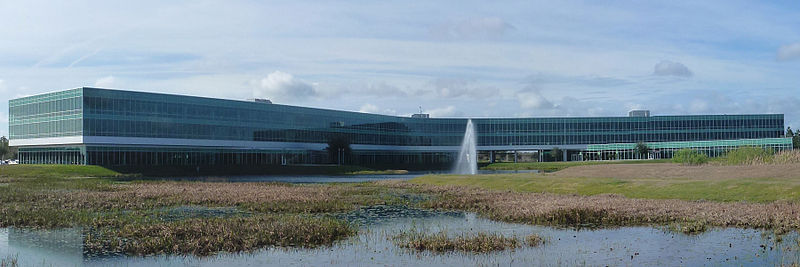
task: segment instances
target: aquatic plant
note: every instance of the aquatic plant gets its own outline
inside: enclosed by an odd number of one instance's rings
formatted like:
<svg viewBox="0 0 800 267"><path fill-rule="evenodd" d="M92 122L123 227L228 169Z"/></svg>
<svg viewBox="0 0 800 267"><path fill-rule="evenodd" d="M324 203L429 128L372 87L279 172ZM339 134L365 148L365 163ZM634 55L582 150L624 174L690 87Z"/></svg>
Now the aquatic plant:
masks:
<svg viewBox="0 0 800 267"><path fill-rule="evenodd" d="M394 243L400 247L414 249L418 251L429 251L439 253L455 251L478 253L485 253L518 248L520 244L519 240L515 237L505 237L501 235L482 232L471 235L467 235L463 234L455 237L449 237L446 232L441 232L433 234L424 233L415 230L411 230L402 233L394 237Z"/></svg>
<svg viewBox="0 0 800 267"><path fill-rule="evenodd" d="M18 255L14 254L15 255L8 255L0 259L0 267L17 267L19 266L18 259Z"/></svg>
<svg viewBox="0 0 800 267"><path fill-rule="evenodd" d="M688 221L686 222L679 222L671 223L667 226L667 230L674 232L682 233L688 235L699 234L705 232L708 228L708 223L701 221Z"/></svg>
<svg viewBox="0 0 800 267"><path fill-rule="evenodd" d="M544 239L540 236L537 234L531 234L527 236L526 235L525 241L528 246L534 247L544 244Z"/></svg>
<svg viewBox="0 0 800 267"><path fill-rule="evenodd" d="M345 222L334 219L292 215L261 215L263 216L204 219L193 219L173 222L149 224L131 224L116 228L88 229L85 234L84 243L85 254L93 255L111 253L123 253L129 255L173 254L190 254L203 256L223 251L228 252L250 251L271 246L294 247L314 247L331 244L335 241L355 234L355 230Z"/></svg>

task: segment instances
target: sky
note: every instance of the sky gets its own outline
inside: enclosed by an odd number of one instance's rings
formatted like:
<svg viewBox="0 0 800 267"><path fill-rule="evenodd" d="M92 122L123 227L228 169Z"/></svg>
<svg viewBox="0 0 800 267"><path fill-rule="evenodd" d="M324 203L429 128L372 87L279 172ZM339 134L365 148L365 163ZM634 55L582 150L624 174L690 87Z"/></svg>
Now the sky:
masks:
<svg viewBox="0 0 800 267"><path fill-rule="evenodd" d="M403 116L422 111L434 117L542 117L565 116L625 116L630 109L649 109L653 115L784 113L786 125L800 128L800 5L795 1L464 1L81 1L24 1L0 0L0 135L8 135L8 99L84 86L234 99L269 98L275 103Z"/></svg>

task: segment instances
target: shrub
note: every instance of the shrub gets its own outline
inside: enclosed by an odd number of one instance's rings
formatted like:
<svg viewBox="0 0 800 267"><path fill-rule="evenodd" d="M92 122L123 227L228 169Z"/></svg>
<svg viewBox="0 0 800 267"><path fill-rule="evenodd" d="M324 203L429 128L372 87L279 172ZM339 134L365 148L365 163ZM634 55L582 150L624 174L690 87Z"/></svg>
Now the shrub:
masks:
<svg viewBox="0 0 800 267"><path fill-rule="evenodd" d="M675 163L679 163L689 165L700 165L708 162L708 156L697 151L692 149L685 148L674 152L672 160Z"/></svg>
<svg viewBox="0 0 800 267"><path fill-rule="evenodd" d="M719 161L725 164L736 165L749 165L768 164L773 161L773 157L774 151L771 149L766 149L759 147L739 147L726 153L725 156L721 157Z"/></svg>

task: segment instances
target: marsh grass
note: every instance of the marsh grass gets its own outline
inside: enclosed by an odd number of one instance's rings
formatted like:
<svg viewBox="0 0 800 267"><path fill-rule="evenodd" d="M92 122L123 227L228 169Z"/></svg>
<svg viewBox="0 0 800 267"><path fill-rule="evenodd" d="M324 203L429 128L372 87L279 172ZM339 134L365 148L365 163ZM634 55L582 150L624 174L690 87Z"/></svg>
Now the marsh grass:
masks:
<svg viewBox="0 0 800 267"><path fill-rule="evenodd" d="M393 239L396 245L400 247L412 249L419 251L428 251L438 253L452 252L452 251L476 253L485 253L510 249L514 249L520 247L521 243L516 237L505 237L501 235L482 232L476 234L468 235L463 234L455 237L449 237L446 232L441 232L433 234L424 233L415 230L411 230L396 235Z"/></svg>
<svg viewBox="0 0 800 267"><path fill-rule="evenodd" d="M677 222L702 222L708 226L735 227L769 229L784 231L800 229L800 204L795 202L779 201L768 203L689 201L670 199L633 199L615 195L606 194L590 196L486 190L471 187L418 185L406 183L397 183L391 186L424 188L437 196L421 205L426 208L446 210L461 210L475 212L490 219L508 222L556 226L581 227L603 227L653 225L662 225Z"/></svg>
<svg viewBox="0 0 800 267"><path fill-rule="evenodd" d="M540 235L536 234L531 234L525 237L525 242L528 246L533 247L535 247L541 245L545 243L545 241Z"/></svg>
<svg viewBox="0 0 800 267"><path fill-rule="evenodd" d="M129 224L121 227L93 229L86 230L84 241L85 254L98 255L120 253L128 255L176 254L209 255L219 252L235 252L250 251L271 246L292 247L316 247L331 244L336 241L353 235L356 231L349 225L336 219L294 215L261 215L249 217L192 219L172 222L144 224Z"/></svg>
<svg viewBox="0 0 800 267"><path fill-rule="evenodd" d="M313 247L326 245L355 233L355 229L343 220L336 219L332 214L355 210L362 206L385 204L405 205L416 200L407 198L406 189L382 187L367 183L356 184L304 185L277 183L222 183L143 181L119 181L101 178L13 178L8 187L0 187L0 227L52 228L75 227L86 229L86 251L90 254L118 253L136 255L167 253L207 255L222 251L234 252L251 250L271 246Z"/></svg>
<svg viewBox="0 0 800 267"><path fill-rule="evenodd" d="M0 267L15 267L19 266L18 259L18 255L14 254L16 255L8 255L0 259Z"/></svg>
<svg viewBox="0 0 800 267"><path fill-rule="evenodd" d="M666 228L669 232L682 233L688 235L694 235L703 233L707 231L709 227L707 222L699 221L688 221L686 222L674 222L667 225Z"/></svg>

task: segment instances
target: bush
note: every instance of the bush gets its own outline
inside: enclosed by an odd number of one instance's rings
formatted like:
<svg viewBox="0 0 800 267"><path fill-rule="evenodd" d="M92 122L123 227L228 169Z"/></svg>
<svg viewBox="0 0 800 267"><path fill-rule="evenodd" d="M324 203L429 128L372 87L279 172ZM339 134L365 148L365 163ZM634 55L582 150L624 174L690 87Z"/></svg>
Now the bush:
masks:
<svg viewBox="0 0 800 267"><path fill-rule="evenodd" d="M697 151L692 149L685 148L677 151L674 154L672 160L675 163L679 163L689 165L700 165L708 162L708 156Z"/></svg>
<svg viewBox="0 0 800 267"><path fill-rule="evenodd" d="M768 164L773 161L773 157L774 151L771 149L766 149L759 147L742 147L734 149L728 152L718 160L723 164L738 165L749 165Z"/></svg>

